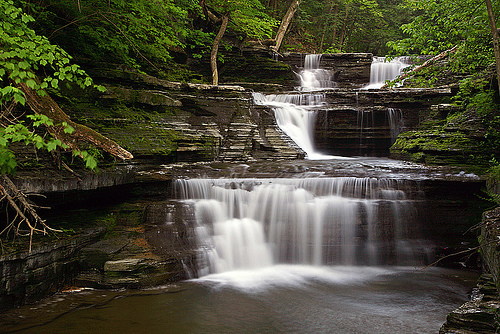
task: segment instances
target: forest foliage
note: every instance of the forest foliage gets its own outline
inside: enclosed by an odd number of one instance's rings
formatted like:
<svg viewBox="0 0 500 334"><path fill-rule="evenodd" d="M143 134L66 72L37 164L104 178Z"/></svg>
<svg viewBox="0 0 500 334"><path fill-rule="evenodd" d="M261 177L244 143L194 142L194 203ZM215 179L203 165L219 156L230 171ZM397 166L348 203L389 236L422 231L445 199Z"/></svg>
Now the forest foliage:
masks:
<svg viewBox="0 0 500 334"><path fill-rule="evenodd" d="M219 20L225 13L230 13L229 29L236 38L242 41L272 38L291 1L263 0L160 0L156 1L106 0L16 0L14 4L33 18L28 24L38 35L46 37L52 44L60 46L69 54L82 60L124 63L145 70L153 70L173 79L183 71L173 71L186 63L209 55L211 46L219 27L219 22L208 20L202 7L206 6ZM481 0L440 1L430 0L302 0L280 51L320 53L335 52L369 52L381 56L388 54L417 54L434 55L460 43L461 52L457 53L457 66L465 66L472 69L487 65L491 60L491 38L488 29L486 8ZM189 75L185 76L176 79L190 80Z"/></svg>

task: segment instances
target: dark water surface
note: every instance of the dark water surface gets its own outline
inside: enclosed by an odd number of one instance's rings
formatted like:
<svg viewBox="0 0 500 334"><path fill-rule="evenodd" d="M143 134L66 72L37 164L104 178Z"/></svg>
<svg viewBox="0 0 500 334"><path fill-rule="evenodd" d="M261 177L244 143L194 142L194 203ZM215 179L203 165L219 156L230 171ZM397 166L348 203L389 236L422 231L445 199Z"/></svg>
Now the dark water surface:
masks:
<svg viewBox="0 0 500 334"><path fill-rule="evenodd" d="M476 274L462 271L434 268L421 269L396 267L316 267L287 265L270 267L258 270L233 272L212 275L196 280L149 290L131 291L107 291L87 290L75 293L62 293L43 301L37 305L27 306L14 310L0 316L0 332L7 333L260 333L437 333L447 314L467 300L467 293L475 282Z"/></svg>

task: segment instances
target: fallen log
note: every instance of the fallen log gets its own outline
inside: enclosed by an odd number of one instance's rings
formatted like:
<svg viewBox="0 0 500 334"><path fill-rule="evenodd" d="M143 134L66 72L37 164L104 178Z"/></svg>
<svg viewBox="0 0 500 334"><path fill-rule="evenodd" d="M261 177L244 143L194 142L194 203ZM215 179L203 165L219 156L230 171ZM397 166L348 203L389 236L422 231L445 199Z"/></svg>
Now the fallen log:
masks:
<svg viewBox="0 0 500 334"><path fill-rule="evenodd" d="M47 116L54 122L54 125L47 127L48 132L56 139L60 140L71 149L75 151L81 151L79 144L83 142L94 146L122 160L132 159L133 155L115 142L92 129L88 127L73 121L69 117L50 96L48 93L40 95L37 91L29 87L24 83L19 83L18 87L24 92L27 103L34 113ZM75 129L72 133L66 133L64 123Z"/></svg>
<svg viewBox="0 0 500 334"><path fill-rule="evenodd" d="M451 53L455 52L458 48L458 44L452 48L445 51L424 62L423 64L418 66L394 79L394 80L398 80L400 81L406 79L406 78L411 76L425 68L440 60L445 58L446 57ZM384 89L388 87L388 84L384 84L380 89Z"/></svg>

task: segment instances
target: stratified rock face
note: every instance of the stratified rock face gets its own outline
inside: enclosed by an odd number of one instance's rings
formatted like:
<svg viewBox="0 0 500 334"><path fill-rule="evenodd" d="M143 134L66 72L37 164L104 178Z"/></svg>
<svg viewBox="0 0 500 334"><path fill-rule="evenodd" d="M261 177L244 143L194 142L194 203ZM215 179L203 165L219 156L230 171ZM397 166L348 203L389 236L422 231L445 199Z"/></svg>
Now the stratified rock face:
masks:
<svg viewBox="0 0 500 334"><path fill-rule="evenodd" d="M488 130L482 118L476 113L472 111L455 111L456 107L445 104L440 104L433 107L430 116L423 120L420 128L402 134L391 148L391 156L398 159L422 162L430 164L451 165L478 168L485 168L493 153L485 135Z"/></svg>
<svg viewBox="0 0 500 334"><path fill-rule="evenodd" d="M499 292L500 292L500 255L499 251L500 247L500 207L495 208L495 209L488 211L483 214L483 219L481 223L481 235L480 239L481 253L487 268L491 274Z"/></svg>
<svg viewBox="0 0 500 334"><path fill-rule="evenodd" d="M195 265L197 252L194 238L193 225L190 221L191 216L186 207L183 203L172 201L153 201L133 204L133 208L138 214L123 215L123 211L131 211L125 206L116 216L122 216L122 225L117 221L114 230L109 236L89 245L81 250L79 256L81 273L75 278L75 284L85 287L98 288L138 288L157 285L194 277L196 273Z"/></svg>
<svg viewBox="0 0 500 334"><path fill-rule="evenodd" d="M324 91L325 99L328 104L327 108L321 109L316 112L315 133L315 142L318 150L331 154L350 156L354 155L369 156L389 156L389 149L399 134L417 128L424 119L428 118L432 105L448 101L452 92L448 89L404 89L382 90L361 90L335 89Z"/></svg>
<svg viewBox="0 0 500 334"><path fill-rule="evenodd" d="M369 83L370 79L370 71L373 55L370 53L339 53L337 54L322 54L320 62L320 68L331 71L335 81L339 88L360 88ZM301 53L286 53L278 58L278 59L291 66L298 74L298 70L304 67L305 54Z"/></svg>
<svg viewBox="0 0 500 334"><path fill-rule="evenodd" d="M252 91L237 85L228 86L224 85L216 86L201 84L189 84L164 81L144 74L112 70L102 70L92 74L107 83L108 92L100 97L104 103L110 103L109 108L112 117L97 118L93 112L85 115L99 131L115 140L131 151L136 157L161 156L172 161L210 161L214 160L229 161L237 160L241 161L257 158L299 158L304 155L300 150L287 144L287 138L279 130L272 114L269 109L256 106L253 102ZM112 111L115 105L124 104L130 108L140 109L149 114L138 120L138 115L126 115L122 117ZM129 87L117 87L118 83Z"/></svg>
<svg viewBox="0 0 500 334"><path fill-rule="evenodd" d="M78 270L78 251L95 240L104 231L101 229L91 229L78 236L64 240L50 242L45 245L35 245L30 253L26 251L13 254L0 256L0 313L11 308L22 304L36 301L46 296L48 293L55 292L72 279Z"/></svg>

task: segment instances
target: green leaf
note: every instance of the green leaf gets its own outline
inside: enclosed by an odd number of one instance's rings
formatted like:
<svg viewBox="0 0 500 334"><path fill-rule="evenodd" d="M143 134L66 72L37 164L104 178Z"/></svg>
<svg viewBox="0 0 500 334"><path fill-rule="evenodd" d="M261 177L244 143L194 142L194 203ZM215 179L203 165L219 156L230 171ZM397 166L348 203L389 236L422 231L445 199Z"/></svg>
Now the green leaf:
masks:
<svg viewBox="0 0 500 334"><path fill-rule="evenodd" d="M94 170L97 166L97 162L95 158L93 156L89 155L84 159L85 161L85 163L86 167L92 170Z"/></svg>
<svg viewBox="0 0 500 334"><path fill-rule="evenodd" d="M53 140L48 142L46 147L49 152L50 152L56 149L59 144L61 143L60 140Z"/></svg>
<svg viewBox="0 0 500 334"><path fill-rule="evenodd" d="M9 85L10 86L7 86L1 89L0 91L2 94L3 95L7 95L11 93L12 93L13 89L13 87Z"/></svg>
<svg viewBox="0 0 500 334"><path fill-rule="evenodd" d="M23 105L25 105L26 101L26 100L23 94L21 93L15 93L14 96L14 100L19 103Z"/></svg>
<svg viewBox="0 0 500 334"><path fill-rule="evenodd" d="M68 134L72 134L75 130L72 126L68 125L67 122L63 122L62 125L64 128L64 132Z"/></svg>
<svg viewBox="0 0 500 334"><path fill-rule="evenodd" d="M26 81L26 85L30 88L34 89L36 87L36 83L35 80L31 79L29 79Z"/></svg>

